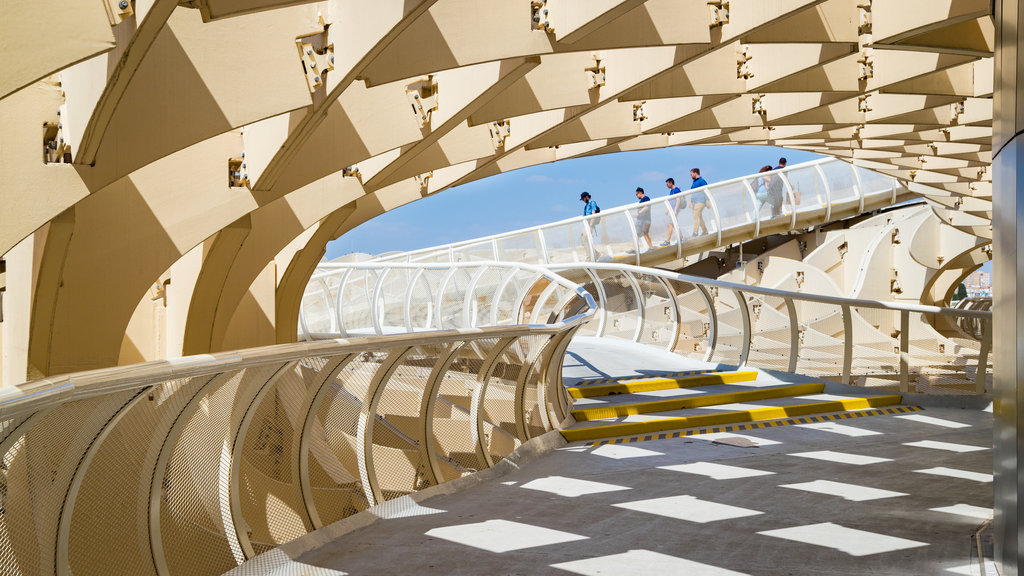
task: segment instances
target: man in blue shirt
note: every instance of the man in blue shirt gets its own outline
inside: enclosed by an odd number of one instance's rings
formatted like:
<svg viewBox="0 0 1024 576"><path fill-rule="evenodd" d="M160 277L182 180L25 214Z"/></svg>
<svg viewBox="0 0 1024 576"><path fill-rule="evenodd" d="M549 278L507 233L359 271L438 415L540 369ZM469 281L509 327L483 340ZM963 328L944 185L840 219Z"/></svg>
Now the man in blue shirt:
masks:
<svg viewBox="0 0 1024 576"><path fill-rule="evenodd" d="M692 206L694 221L694 227L692 235L695 237L699 235L708 233L707 228L702 216L702 212L708 202L706 194L704 190L691 194L690 201ZM700 188L708 185L706 180L701 177L699 168L693 168L690 173L692 181L691 189Z"/></svg>
<svg viewBox="0 0 1024 576"><path fill-rule="evenodd" d="M670 210L674 211L678 218L679 210L687 208L687 200L684 198L677 198L675 201L669 204ZM674 179L670 177L665 182L670 196L680 194L681 190L677 187L675 185ZM667 246L671 244L671 240L674 233L674 227L671 218L669 218L666 240L660 246Z"/></svg>
<svg viewBox="0 0 1024 576"><path fill-rule="evenodd" d="M649 233L651 222L650 206L646 206L639 209L636 213L637 236L642 236L646 241L648 248L653 247ZM650 198L645 193L642 187L636 188L636 196L640 204L650 202Z"/></svg>
<svg viewBox="0 0 1024 576"><path fill-rule="evenodd" d="M585 202L585 205L583 215L588 216L592 214L597 213L600 211L595 201L592 200L589 192L581 192L580 200Z"/></svg>

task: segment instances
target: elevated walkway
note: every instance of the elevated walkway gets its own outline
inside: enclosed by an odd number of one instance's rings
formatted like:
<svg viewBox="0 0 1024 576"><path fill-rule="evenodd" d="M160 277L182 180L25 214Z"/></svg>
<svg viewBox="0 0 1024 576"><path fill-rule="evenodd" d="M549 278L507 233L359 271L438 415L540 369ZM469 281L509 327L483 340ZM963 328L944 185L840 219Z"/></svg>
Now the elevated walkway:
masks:
<svg viewBox="0 0 1024 576"><path fill-rule="evenodd" d="M712 183L700 188L685 190L680 194L653 199L648 203L603 209L601 213L471 240L375 258L376 262L452 262L497 261L547 265L586 262L606 262L675 268L687 257L731 244L835 221L894 204L910 197L910 192L897 179L830 158L790 166L785 169ZM693 205L706 198L702 212L694 211ZM762 185L769 193L766 200L757 194ZM649 243L644 235L644 221L649 222ZM707 230L697 225L702 220Z"/></svg>

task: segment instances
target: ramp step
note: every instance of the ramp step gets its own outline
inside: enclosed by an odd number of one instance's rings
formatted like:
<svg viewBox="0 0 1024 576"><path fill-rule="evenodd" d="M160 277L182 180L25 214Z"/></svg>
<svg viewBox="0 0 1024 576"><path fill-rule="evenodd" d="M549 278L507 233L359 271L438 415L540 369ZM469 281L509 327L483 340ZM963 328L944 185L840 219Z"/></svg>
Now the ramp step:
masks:
<svg viewBox="0 0 1024 576"><path fill-rule="evenodd" d="M747 401L770 399L821 393L826 386L823 382L803 384L785 385L748 390L637 402L622 404L579 409L572 412L573 417L578 421L585 421L648 413L703 407Z"/></svg>
<svg viewBox="0 0 1024 576"><path fill-rule="evenodd" d="M901 395L883 395L878 396L855 398L782 406L771 406L755 409L659 419L639 422L624 422L605 425L566 429L561 431L564 438L570 442L646 434L671 430L770 420L790 417L883 407L899 404L901 400Z"/></svg>
<svg viewBox="0 0 1024 576"><path fill-rule="evenodd" d="M757 371L743 371L741 372L727 372L705 373L693 375L622 380L615 381L603 384L592 384L585 386L568 387L568 391L573 398L590 398L615 394L627 394L681 388L685 388L750 381L756 380L757 376Z"/></svg>

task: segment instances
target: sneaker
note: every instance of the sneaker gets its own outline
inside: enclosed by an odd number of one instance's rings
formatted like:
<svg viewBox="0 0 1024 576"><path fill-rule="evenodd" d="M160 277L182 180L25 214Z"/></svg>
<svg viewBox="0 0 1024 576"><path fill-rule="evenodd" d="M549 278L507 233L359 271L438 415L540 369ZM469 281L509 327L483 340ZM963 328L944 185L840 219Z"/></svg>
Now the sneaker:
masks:
<svg viewBox="0 0 1024 576"><path fill-rule="evenodd" d="M635 255L636 253L636 251L634 249L630 248L625 251L625 253L631 255Z"/></svg>
<svg viewBox="0 0 1024 576"><path fill-rule="evenodd" d="M658 245L660 247L665 247L670 245L670 243L669 241L665 241Z"/></svg>

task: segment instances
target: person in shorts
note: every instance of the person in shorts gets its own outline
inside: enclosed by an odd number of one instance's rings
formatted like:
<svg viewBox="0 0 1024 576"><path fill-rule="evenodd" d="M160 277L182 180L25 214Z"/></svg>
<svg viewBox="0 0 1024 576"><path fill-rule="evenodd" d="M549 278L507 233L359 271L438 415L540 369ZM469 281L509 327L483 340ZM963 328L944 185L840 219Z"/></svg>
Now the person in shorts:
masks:
<svg viewBox="0 0 1024 576"><path fill-rule="evenodd" d="M641 236L646 240L648 248L653 246L649 233L651 225L651 219L650 206L646 206L639 209L636 214L637 236ZM636 188L636 196L640 204L649 203L650 199L645 193L642 187Z"/></svg>
<svg viewBox="0 0 1024 576"><path fill-rule="evenodd" d="M704 190L691 194L689 199L693 211L694 227L692 237L709 233L703 218L702 213L708 202L706 193ZM706 180L701 177L699 168L693 168L690 173L692 181L691 190L697 188L707 186Z"/></svg>
<svg viewBox="0 0 1024 576"><path fill-rule="evenodd" d="M687 198L679 197L669 203L669 209L677 215L677 220L679 212L687 207ZM669 190L669 196L680 194L681 190L675 185L674 179L671 177L665 180L666 186ZM668 224L668 230L666 240L659 246L667 246L671 244L671 240L675 230L670 217Z"/></svg>

